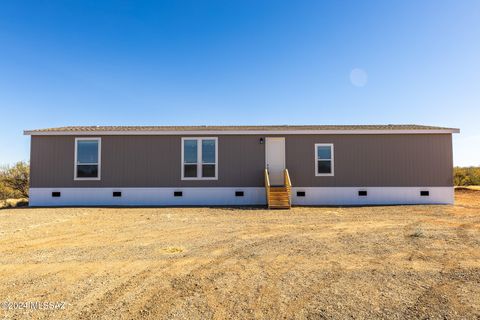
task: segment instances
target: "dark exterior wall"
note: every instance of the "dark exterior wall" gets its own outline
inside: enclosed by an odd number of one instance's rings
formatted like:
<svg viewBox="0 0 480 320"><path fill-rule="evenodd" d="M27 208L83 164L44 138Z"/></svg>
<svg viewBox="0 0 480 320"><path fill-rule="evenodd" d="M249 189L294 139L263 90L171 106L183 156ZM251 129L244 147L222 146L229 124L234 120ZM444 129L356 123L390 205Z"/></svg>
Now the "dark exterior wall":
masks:
<svg viewBox="0 0 480 320"><path fill-rule="evenodd" d="M287 164L293 185L313 187L349 187L360 186L371 187L375 186L382 187L394 186L399 187L422 186L453 186L453 166L452 143L450 134L427 134L419 135L408 134L404 135L355 135L289 136L286 140L286 150ZM314 143L334 143L334 176L315 177Z"/></svg>
<svg viewBox="0 0 480 320"><path fill-rule="evenodd" d="M181 136L122 136L101 136L102 142L101 181L74 181L74 146L75 136L32 136L31 149L31 187L41 188L84 187L263 187L263 170L265 166L265 145L259 143L260 136L218 135L218 161L219 179L215 181L181 181ZM451 134L426 134L424 135L286 135L286 163L294 186L308 187L397 186L453 186ZM314 160L314 143L333 143L335 152L335 177L315 177Z"/></svg>
<svg viewBox="0 0 480 320"><path fill-rule="evenodd" d="M74 181L74 160L75 136L32 136L31 149L31 187L198 187L202 186L217 187L236 186L240 187L259 186L263 184L263 169L265 165L264 145L259 144L260 137L230 136L218 136L218 180L200 181L181 181L181 136L101 136L101 181Z"/></svg>

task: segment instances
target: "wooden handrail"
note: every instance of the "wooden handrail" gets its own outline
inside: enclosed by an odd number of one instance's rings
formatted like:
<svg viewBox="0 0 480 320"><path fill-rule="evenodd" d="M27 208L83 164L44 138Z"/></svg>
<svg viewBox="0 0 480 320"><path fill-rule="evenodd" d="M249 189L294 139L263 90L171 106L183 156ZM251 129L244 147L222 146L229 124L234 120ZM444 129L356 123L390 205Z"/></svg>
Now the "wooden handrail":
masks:
<svg viewBox="0 0 480 320"><path fill-rule="evenodd" d="M270 181L269 176L268 169L265 169L264 172L265 184L266 196L267 206L269 206L269 202L270 188Z"/></svg>
<svg viewBox="0 0 480 320"><path fill-rule="evenodd" d="M264 172L265 174L265 186L268 187L266 186L270 187L270 183L268 170L266 168Z"/></svg>
<svg viewBox="0 0 480 320"><path fill-rule="evenodd" d="M285 169L284 172L284 184L286 189L288 193L289 203L291 206L291 188L292 186L288 169Z"/></svg>
<svg viewBox="0 0 480 320"><path fill-rule="evenodd" d="M288 169L285 169L284 172L284 183L286 187L292 187Z"/></svg>

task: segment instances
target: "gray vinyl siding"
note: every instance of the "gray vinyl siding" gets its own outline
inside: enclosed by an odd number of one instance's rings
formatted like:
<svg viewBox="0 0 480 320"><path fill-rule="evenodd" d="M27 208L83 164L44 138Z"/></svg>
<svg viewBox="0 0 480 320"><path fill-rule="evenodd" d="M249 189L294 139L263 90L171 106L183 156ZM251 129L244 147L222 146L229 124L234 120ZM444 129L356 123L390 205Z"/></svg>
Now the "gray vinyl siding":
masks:
<svg viewBox="0 0 480 320"><path fill-rule="evenodd" d="M31 187L200 187L204 186L213 187L236 186L240 187L261 186L263 182L263 171L265 160L264 145L259 144L258 138L239 136L226 136L218 137L218 170L219 180L181 181L181 136L102 136L101 167L101 181L74 181L74 136L32 136L31 151Z"/></svg>
<svg viewBox="0 0 480 320"><path fill-rule="evenodd" d="M358 186L373 187L453 186L453 163L451 134L440 134L406 135L333 135L311 136L289 136L286 140L286 151L287 165L293 185L309 187L354 187ZM334 176L315 176L315 160L314 143L334 143Z"/></svg>
<svg viewBox="0 0 480 320"><path fill-rule="evenodd" d="M260 138L266 136L246 135L218 135L218 180L200 181L181 181L181 136L169 136L120 135L116 136L102 136L101 169L101 181L74 181L74 150L75 136L32 136L31 145L31 188L91 187L263 187L263 170L265 166L265 145L259 143ZM372 135L283 135L286 139L286 163L294 186L305 187L316 187L391 186L402 187L425 186L452 186L452 151L451 134L436 134ZM315 177L314 143L333 143L335 151L335 175L331 177Z"/></svg>

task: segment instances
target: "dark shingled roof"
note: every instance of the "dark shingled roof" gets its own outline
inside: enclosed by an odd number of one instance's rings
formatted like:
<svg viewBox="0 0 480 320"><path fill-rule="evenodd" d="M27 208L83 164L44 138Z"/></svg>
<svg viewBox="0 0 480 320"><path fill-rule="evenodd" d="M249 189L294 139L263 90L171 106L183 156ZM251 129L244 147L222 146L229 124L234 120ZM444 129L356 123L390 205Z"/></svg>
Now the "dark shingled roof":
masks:
<svg viewBox="0 0 480 320"><path fill-rule="evenodd" d="M291 131L314 130L353 130L351 131L360 130L447 130L458 131L458 129L454 128L408 124L404 124L396 125L391 124L387 125L276 125L254 126L74 126L50 128L31 130L26 130L26 134L42 133L69 132L91 132L134 131L148 132L149 131L155 132L162 131Z"/></svg>

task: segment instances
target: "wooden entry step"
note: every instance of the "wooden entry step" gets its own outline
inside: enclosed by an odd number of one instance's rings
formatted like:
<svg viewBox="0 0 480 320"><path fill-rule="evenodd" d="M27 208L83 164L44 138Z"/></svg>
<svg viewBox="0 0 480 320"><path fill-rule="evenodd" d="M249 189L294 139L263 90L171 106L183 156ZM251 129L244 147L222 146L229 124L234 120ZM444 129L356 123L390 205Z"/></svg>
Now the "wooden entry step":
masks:
<svg viewBox="0 0 480 320"><path fill-rule="evenodd" d="M268 209L287 209L291 208L291 184L289 174L286 168L284 174L285 180L285 186L271 186L269 182L268 170L265 170L265 184L267 199Z"/></svg>

